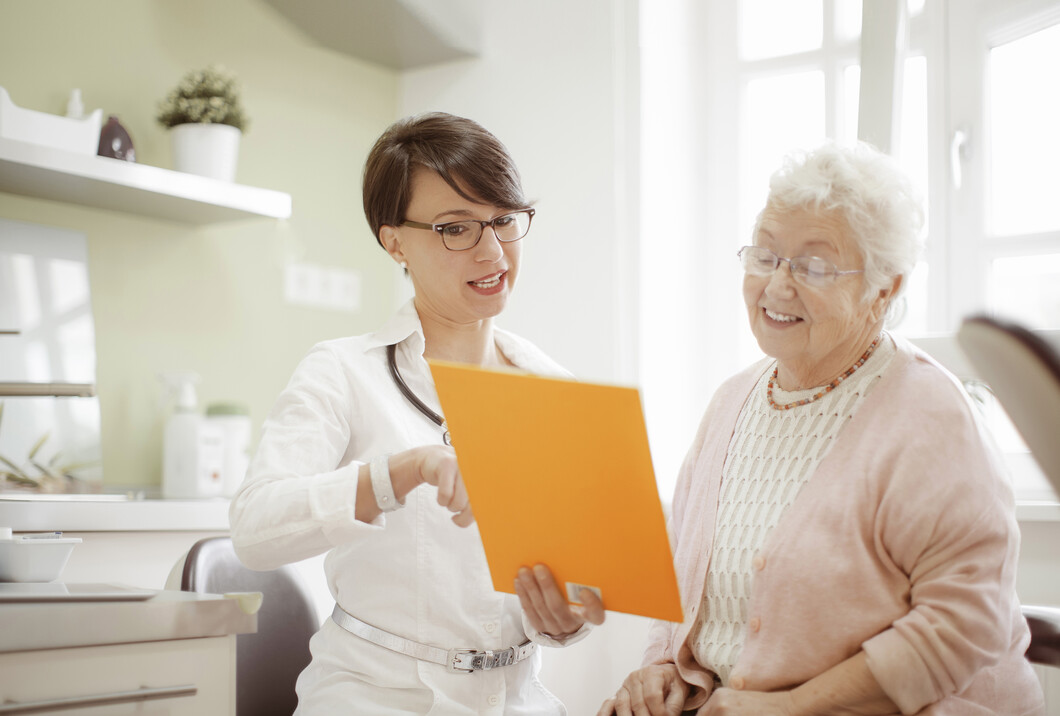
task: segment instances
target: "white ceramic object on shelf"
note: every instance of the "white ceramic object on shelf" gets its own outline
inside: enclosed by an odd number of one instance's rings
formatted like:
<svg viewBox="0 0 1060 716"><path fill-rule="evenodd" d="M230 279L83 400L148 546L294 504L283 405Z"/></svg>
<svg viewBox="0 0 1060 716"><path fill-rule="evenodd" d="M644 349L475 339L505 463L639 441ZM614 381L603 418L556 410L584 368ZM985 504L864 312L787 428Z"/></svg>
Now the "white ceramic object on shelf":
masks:
<svg viewBox="0 0 1060 716"><path fill-rule="evenodd" d="M47 146L62 150L83 154L96 155L98 149L102 120L102 109L97 109L81 120L22 108L15 105L4 88L0 86L0 137L12 140Z"/></svg>
<svg viewBox="0 0 1060 716"><path fill-rule="evenodd" d="M208 123L187 123L174 126L170 129L174 170L231 182L235 179L241 131L235 127L229 125Z"/></svg>
<svg viewBox="0 0 1060 716"><path fill-rule="evenodd" d="M7 537L0 537L0 582L51 582L58 578L66 564L75 545L82 542L81 538L63 538L60 533L50 533L16 536L11 536L9 528L4 528L3 532Z"/></svg>

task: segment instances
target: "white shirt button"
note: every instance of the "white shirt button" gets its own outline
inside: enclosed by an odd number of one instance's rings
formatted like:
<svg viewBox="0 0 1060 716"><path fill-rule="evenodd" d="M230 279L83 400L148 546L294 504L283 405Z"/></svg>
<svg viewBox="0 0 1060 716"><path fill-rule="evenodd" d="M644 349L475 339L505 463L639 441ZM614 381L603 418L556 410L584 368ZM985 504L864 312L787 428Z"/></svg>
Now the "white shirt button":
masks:
<svg viewBox="0 0 1060 716"><path fill-rule="evenodd" d="M496 626L497 625L493 622L489 622L489 623L484 624L484 628L487 633L491 633L495 630Z"/></svg>
<svg viewBox="0 0 1060 716"><path fill-rule="evenodd" d="M499 704L500 698L496 695L490 695L488 698L488 704L491 706L495 706Z"/></svg>

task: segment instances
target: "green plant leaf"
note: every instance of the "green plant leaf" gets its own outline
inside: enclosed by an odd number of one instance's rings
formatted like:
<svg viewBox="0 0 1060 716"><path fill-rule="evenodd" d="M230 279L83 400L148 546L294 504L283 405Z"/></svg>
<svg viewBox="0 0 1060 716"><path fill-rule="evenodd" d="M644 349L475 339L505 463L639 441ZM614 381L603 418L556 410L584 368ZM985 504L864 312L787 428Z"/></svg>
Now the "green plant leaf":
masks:
<svg viewBox="0 0 1060 716"><path fill-rule="evenodd" d="M188 72L158 106L156 120L164 127L168 128L187 123L210 123L231 125L242 131L246 130L249 120L241 104L239 83L235 75L220 65L211 65L204 69Z"/></svg>
<svg viewBox="0 0 1060 716"><path fill-rule="evenodd" d="M43 474L54 479L61 480L63 479L62 475L54 471L47 466L31 459L29 462Z"/></svg>
<svg viewBox="0 0 1060 716"><path fill-rule="evenodd" d="M31 478L4 471L6 472L0 472L0 478L14 483L19 485L33 487L40 487L40 483L37 481Z"/></svg>
<svg viewBox="0 0 1060 716"><path fill-rule="evenodd" d="M50 435L50 431L43 434L33 446L30 450L27 457L31 460L36 456L36 454L45 442L46 442Z"/></svg>
<svg viewBox="0 0 1060 716"><path fill-rule="evenodd" d="M7 465L17 474L21 476L25 476L25 474L21 468L21 467L2 455L0 455L0 461Z"/></svg>

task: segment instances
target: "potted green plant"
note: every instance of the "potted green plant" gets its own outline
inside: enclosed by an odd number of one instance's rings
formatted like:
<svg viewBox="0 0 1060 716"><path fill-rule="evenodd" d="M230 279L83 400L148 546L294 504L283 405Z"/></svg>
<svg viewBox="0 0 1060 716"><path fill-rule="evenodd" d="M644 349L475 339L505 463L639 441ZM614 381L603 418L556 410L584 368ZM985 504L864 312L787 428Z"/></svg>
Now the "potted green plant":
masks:
<svg viewBox="0 0 1060 716"><path fill-rule="evenodd" d="M161 125L169 129L172 140L174 169L232 182L235 176L240 137L249 123L240 100L238 82L234 74L219 65L211 65L206 68L188 72L160 104L156 118Z"/></svg>

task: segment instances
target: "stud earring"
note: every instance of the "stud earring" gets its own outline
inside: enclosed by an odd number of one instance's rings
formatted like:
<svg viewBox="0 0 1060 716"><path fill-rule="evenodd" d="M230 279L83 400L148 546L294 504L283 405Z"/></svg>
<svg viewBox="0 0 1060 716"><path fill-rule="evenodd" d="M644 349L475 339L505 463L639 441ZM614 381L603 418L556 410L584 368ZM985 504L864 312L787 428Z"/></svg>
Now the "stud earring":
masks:
<svg viewBox="0 0 1060 716"><path fill-rule="evenodd" d="M399 264L399 266L403 269L407 269L407 262L403 261L402 260Z"/></svg>

